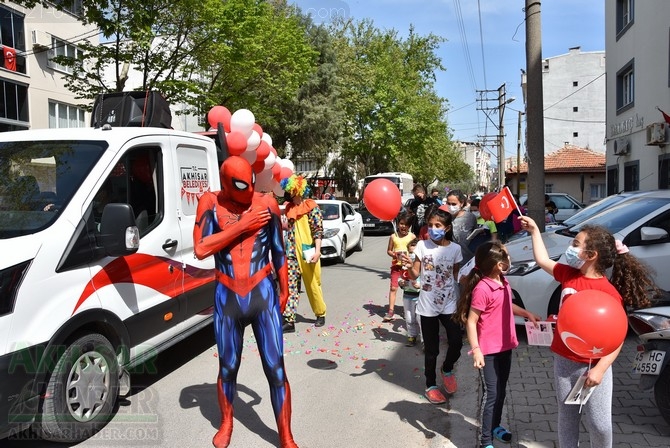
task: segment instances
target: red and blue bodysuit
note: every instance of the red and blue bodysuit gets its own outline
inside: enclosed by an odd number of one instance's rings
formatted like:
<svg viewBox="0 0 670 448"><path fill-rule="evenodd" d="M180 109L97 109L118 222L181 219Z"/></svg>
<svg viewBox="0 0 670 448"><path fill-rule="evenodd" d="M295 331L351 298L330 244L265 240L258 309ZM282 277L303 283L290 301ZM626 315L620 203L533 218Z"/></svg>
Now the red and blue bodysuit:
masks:
<svg viewBox="0 0 670 448"><path fill-rule="evenodd" d="M278 205L274 198L254 192L254 175L250 164L241 157L233 156L225 160L220 169L221 192L207 192L199 199L194 235L195 255L200 259L213 255L215 259L217 283L215 295L214 328L219 357L219 373L217 383L218 398L222 416L220 429L213 438L213 445L218 448L229 447L233 423L233 399L236 393L237 376L240 364L245 326L251 325L257 342L264 371L269 383L272 403L282 448L297 448L290 429L291 409L290 387L285 372L283 356L282 316L288 297L288 274ZM279 284L279 295L273 276L273 269Z"/></svg>

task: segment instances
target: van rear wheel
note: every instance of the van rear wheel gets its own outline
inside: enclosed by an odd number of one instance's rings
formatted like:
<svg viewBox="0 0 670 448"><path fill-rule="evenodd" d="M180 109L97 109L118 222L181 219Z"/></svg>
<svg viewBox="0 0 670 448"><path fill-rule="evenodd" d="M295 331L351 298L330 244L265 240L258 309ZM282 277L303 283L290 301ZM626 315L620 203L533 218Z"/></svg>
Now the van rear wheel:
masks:
<svg viewBox="0 0 670 448"><path fill-rule="evenodd" d="M111 343L102 335L93 333L80 337L70 344L59 359L49 378L45 395L42 402L38 431L43 439L61 442L79 442L92 436L106 425L113 416L114 407L119 391L119 368L118 361Z"/></svg>

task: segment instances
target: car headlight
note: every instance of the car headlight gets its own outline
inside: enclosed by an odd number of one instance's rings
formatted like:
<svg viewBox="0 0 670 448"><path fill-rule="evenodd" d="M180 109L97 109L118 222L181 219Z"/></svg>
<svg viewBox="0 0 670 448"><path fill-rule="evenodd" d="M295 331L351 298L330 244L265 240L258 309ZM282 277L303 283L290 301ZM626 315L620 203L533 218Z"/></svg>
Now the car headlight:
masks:
<svg viewBox="0 0 670 448"><path fill-rule="evenodd" d="M331 238L335 236L339 233L340 229L338 228L329 228L331 229L326 229L323 234L323 238Z"/></svg>
<svg viewBox="0 0 670 448"><path fill-rule="evenodd" d="M657 331L670 329L670 319L661 315L649 314L642 312L634 312L629 315L628 320L634 331L639 335Z"/></svg>
<svg viewBox="0 0 670 448"><path fill-rule="evenodd" d="M540 269L539 264L534 260L528 260L520 262L512 262L511 266L506 276L514 275L521 276L526 275ZM560 258L561 254L551 257L551 260L556 261Z"/></svg>

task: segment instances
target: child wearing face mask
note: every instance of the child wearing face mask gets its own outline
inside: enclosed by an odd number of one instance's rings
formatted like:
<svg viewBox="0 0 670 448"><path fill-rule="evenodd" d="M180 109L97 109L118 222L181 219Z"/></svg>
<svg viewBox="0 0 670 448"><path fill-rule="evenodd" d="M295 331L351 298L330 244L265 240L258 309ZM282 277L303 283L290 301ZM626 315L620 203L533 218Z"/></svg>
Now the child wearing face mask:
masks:
<svg viewBox="0 0 670 448"><path fill-rule="evenodd" d="M466 203L466 196L459 190L450 190L446 198L446 204L440 206L440 210L445 210L451 214L452 218L453 241L460 245L462 250L463 258L464 263L471 259L473 254L468 248L467 236L477 227L477 220L474 214L464 208Z"/></svg>
<svg viewBox="0 0 670 448"><path fill-rule="evenodd" d="M428 240L419 240L414 251L415 257L413 262L406 253L402 258L411 280L419 278L421 287L415 313L419 314L424 345L424 358L426 385L425 397L433 404L441 404L446 402L446 398L437 385L436 372L440 341L440 324L447 330L448 348L441 370L442 385L448 394L454 394L458 388L453 369L461 354L462 342L462 327L452 319L458 299L458 291L457 282L459 267L462 260L461 247L451 242L452 226L452 215L444 210L438 209L428 219Z"/></svg>
<svg viewBox="0 0 670 448"><path fill-rule="evenodd" d="M512 350L518 346L515 326L514 315L519 315L535 323L541 318L514 304L512 290L504 275L510 267L510 258L504 245L496 240L481 244L477 249L474 257L475 265L465 279L461 280L463 287L454 319L459 323L466 325L468 340L472 349L468 352L474 357L474 367L480 369L482 385L486 392L482 397L482 421L481 448L493 448L493 438L507 443L511 442L512 434L500 425L504 406L506 387L511 367Z"/></svg>
<svg viewBox="0 0 670 448"><path fill-rule="evenodd" d="M603 227L584 225L565 252L565 264L554 261L549 257L537 225L530 217L521 216L522 228L528 231L532 238L534 258L538 265L561 283L561 305L570 300L572 294L585 290L597 290L605 292L621 301L622 307L644 308L650 305L649 297L659 292L651 278L648 268L632 255L624 244L616 239ZM590 435L591 445L604 448L612 447L612 424L611 415L613 382L611 365L619 354L621 346L611 354L598 359L588 359L578 356L568 348L557 334L553 339L551 349L554 354L554 369L555 387L558 403L558 435L560 447L578 447L581 415L579 406L565 404L564 400L578 379L586 373L585 387L596 387L584 407ZM611 267L611 278L607 279L607 271Z"/></svg>

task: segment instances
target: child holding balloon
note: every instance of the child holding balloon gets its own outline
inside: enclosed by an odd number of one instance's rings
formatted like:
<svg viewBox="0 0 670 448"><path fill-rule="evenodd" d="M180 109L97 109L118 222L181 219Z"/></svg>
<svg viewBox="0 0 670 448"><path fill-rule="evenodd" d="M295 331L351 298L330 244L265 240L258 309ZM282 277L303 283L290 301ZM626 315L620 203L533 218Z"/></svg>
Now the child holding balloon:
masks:
<svg viewBox="0 0 670 448"><path fill-rule="evenodd" d="M604 292L620 301L622 307L642 308L650 305L648 297L658 292L647 267L631 254L624 244L616 239L604 228L584 225L565 252L566 264L556 262L550 259L536 223L530 217L521 216L522 228L531 234L534 257L539 266L561 283L561 307L570 301L572 294L587 290L595 290ZM554 377L559 409L558 426L559 445L563 448L578 447L581 406L563 403L567 396L580 377L585 375L584 388L595 387L588 401L584 404L592 446L612 447L612 425L611 414L613 382L611 365L620 352L623 342L610 353L603 352L601 358L586 358L571 351L561 336L555 335L550 349L554 352ZM589 300L580 299L579 306L584 316L588 315ZM586 333L571 336L587 340L590 336ZM606 270L611 267L613 271L608 281ZM559 307L558 323L560 327L561 312ZM570 303L570 309L574 309L575 303Z"/></svg>
<svg viewBox="0 0 670 448"><path fill-rule="evenodd" d="M504 245L498 241L489 241L481 244L476 250L474 258L474 266L465 279L461 279L462 289L457 311L454 317L457 322L466 325L468 340L472 348L469 353L473 355L475 368L482 370L481 380L487 393L483 394L481 448L493 448L493 438L510 443L512 436L501 424L506 388L512 361L512 350L518 346L515 327L514 315L519 315L533 322L539 321L540 317L512 303L513 294L511 288L504 275L511 265L510 257Z"/></svg>
<svg viewBox="0 0 670 448"><path fill-rule="evenodd" d="M451 318L455 312L458 299L458 291L457 282L459 267L462 260L461 247L452 241L452 218L449 212L439 209L428 219L428 240L419 240L414 251L415 257L412 261L407 254L403 254L402 259L411 280L419 278L421 287L415 313L419 315L424 345L424 361L426 384L425 395L428 401L434 404L446 403L446 399L438 387L436 380L436 372L440 341L439 332L440 323L447 331L448 349L441 370L442 385L449 395L457 391L457 382L453 370L456 361L460 358L463 341L461 326Z"/></svg>

